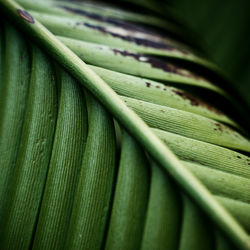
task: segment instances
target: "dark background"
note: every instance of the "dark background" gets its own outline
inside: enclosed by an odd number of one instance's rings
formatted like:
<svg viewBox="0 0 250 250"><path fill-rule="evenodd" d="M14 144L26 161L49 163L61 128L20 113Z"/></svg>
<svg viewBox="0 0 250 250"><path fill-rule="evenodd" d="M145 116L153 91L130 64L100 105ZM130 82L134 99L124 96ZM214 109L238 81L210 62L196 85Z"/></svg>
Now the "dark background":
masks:
<svg viewBox="0 0 250 250"><path fill-rule="evenodd" d="M247 102L250 111L250 0L229 0L225 1L221 0L170 0L165 2L171 7L171 11L176 15L181 22L194 31L198 43L203 47L206 52L207 56L221 68L222 68L239 90L242 98ZM162 3L158 0L158 7Z"/></svg>

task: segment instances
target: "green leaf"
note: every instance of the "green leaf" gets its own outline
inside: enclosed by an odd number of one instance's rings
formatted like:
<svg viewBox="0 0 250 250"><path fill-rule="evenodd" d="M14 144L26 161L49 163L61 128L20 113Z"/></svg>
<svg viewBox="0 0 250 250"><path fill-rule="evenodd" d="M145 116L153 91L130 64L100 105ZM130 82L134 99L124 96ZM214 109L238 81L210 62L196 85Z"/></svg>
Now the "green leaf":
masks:
<svg viewBox="0 0 250 250"><path fill-rule="evenodd" d="M0 126L0 135L1 139L0 144L0 150L1 154L0 161L1 168L0 189L0 204L3 204L7 193L9 189L9 183L11 180L13 175L12 173L15 167L19 146L20 146L22 130L24 119L24 114L26 109L27 97L29 89L30 67L30 60L29 55L25 41L20 36L14 28L8 24L6 24L4 33L1 40L5 42L5 47L3 53L1 53L1 72L2 70L1 79L0 104L0 115L1 119ZM0 210L2 215L2 207Z"/></svg>
<svg viewBox="0 0 250 250"><path fill-rule="evenodd" d="M1 219L2 224L0 237L1 245L4 249L28 249L36 223L37 215L41 201L50 159L56 120L57 112L57 92L53 74L50 62L47 57L36 48L32 49L32 70L30 82L29 94L25 116L20 146L14 171L10 189L6 198L3 215Z"/></svg>
<svg viewBox="0 0 250 250"><path fill-rule="evenodd" d="M35 233L33 247L37 249L45 249L52 248L61 249L64 245L71 214L73 203L81 168L81 163L86 142L87 132L87 115L85 99L81 89L75 81L66 73L60 70L59 74L59 91L60 95L57 121L51 157L42 201Z"/></svg>
<svg viewBox="0 0 250 250"><path fill-rule="evenodd" d="M104 247L125 248L127 244L137 248L158 247L162 246L199 248L203 242L210 249L214 242L223 247L220 238L215 239L213 233L203 228L203 222L209 219L226 234L238 249L250 249L249 222L242 219L247 216L249 197L247 190L250 174L249 169L250 159L247 155L249 151L249 142L241 128L242 124L237 124L229 113L225 114L197 97L203 98L202 92L210 97L214 96L231 101L230 93L215 84L216 80L212 77L208 79L205 71L206 66L217 78L217 69L208 64L202 64L207 61L196 56L194 62L202 65L193 67L187 59L189 55L180 50L181 44L177 41L170 42L171 49L161 59L157 57L163 50L131 43L116 35L120 32L129 33L120 25L118 30L115 23L109 24L108 15L113 15L112 20L118 20L114 10L110 10L97 26L97 20L87 20L89 25L74 31L67 13L64 17L48 14L34 13L54 34L44 27L33 16L12 0L0 1L1 10L24 31L26 36L43 48L47 55L34 48L28 104L21 136L21 146L19 150L15 170L9 163L6 167L9 176L3 178L10 188L3 202L1 241L6 248L28 248L36 246L46 249L50 247L60 249L65 245L67 249L99 249ZM50 64L52 59L61 65L72 77L63 72L55 75ZM142 31L130 36L135 40L144 34L148 42L150 36L145 27ZM114 125L115 118L120 126L133 137L120 137L120 127ZM87 118L84 102L79 85L83 85L87 103ZM148 176L147 168L143 171L142 167L147 165L148 160L152 167L152 176ZM117 181L116 171L121 148L121 157ZM138 15L124 15L124 19L130 21ZM146 158L142 149L153 158L154 164ZM101 12L95 15L83 17L92 19L99 17ZM130 192L138 190L137 201ZM179 203L180 193L184 198L183 203ZM178 54L178 61L169 61ZM59 13L63 15L70 9L65 9ZM233 99L231 106L238 110ZM123 196L128 198L127 204L122 200ZM216 101L211 98L210 103L217 105ZM57 34L76 38L58 37ZM9 96L4 96L2 100L10 100ZM70 109L73 116L66 116ZM75 15L72 22L77 26ZM124 185L131 182L129 189ZM18 143L14 143L13 148L18 147ZM10 244L15 237L15 245ZM140 22L149 23L142 18ZM81 127L76 130L75 124ZM183 219L180 226L180 215ZM92 65L84 64L84 60ZM86 7L80 4L82 10ZM79 36L78 31L84 32ZM151 178L150 185L147 178ZM172 183L173 179L178 185ZM134 217L135 223L131 222Z"/></svg>

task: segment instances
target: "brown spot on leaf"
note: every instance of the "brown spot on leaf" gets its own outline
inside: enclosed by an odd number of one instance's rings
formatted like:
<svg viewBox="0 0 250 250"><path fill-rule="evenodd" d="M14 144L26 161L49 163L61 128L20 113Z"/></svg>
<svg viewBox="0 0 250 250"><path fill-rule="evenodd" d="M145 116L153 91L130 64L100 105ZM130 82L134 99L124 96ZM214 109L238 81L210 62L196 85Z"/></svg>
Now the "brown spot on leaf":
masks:
<svg viewBox="0 0 250 250"><path fill-rule="evenodd" d="M125 50L113 49L112 50L115 54L115 55L119 54L123 56L128 56L133 57L137 60L139 61L139 59L140 55L138 54L132 53Z"/></svg>
<svg viewBox="0 0 250 250"><path fill-rule="evenodd" d="M132 42L138 45L142 45L142 46L155 48L167 50L171 51L172 50L178 50L175 47L168 45L165 43L153 41L149 39L141 38L135 37L137 36L132 36L132 35L131 31L129 34L127 31L127 35L124 35L110 31L106 28L102 26L98 25L91 24L89 23L83 22L83 25L89 28L97 30L103 33L105 33L117 38L130 42Z"/></svg>
<svg viewBox="0 0 250 250"><path fill-rule="evenodd" d="M181 97L185 100L189 100L191 105L194 106L199 106L200 104L200 100L197 98L185 92L178 90L174 90L176 89L172 90L173 92Z"/></svg>
<svg viewBox="0 0 250 250"><path fill-rule="evenodd" d="M151 83L147 82L146 81L146 86L149 87L151 86Z"/></svg>
<svg viewBox="0 0 250 250"><path fill-rule="evenodd" d="M185 70L185 71L179 68L172 64L154 57L130 52L126 51L127 50L112 49L112 50L115 54L119 54L123 56L127 56L132 57L138 61L146 63L149 63L153 68L157 68L169 73L177 74L178 75L195 79L199 79L199 77L195 75L190 72Z"/></svg>
<svg viewBox="0 0 250 250"><path fill-rule="evenodd" d="M105 16L102 16L98 14L87 11L82 9L78 9L66 6L58 6L56 7L62 8L72 13L74 13L80 15L85 16L93 20L94 20L111 24L117 26L122 27L126 29L130 28L131 29L143 31L147 32L143 28L133 24L126 22L125 22L122 20L117 19Z"/></svg>
<svg viewBox="0 0 250 250"><path fill-rule="evenodd" d="M218 110L204 102L200 99L186 92L179 90L173 89L172 92L173 92L181 97L185 100L189 100L191 105L194 106L200 106L205 108L214 113L221 115L222 113Z"/></svg>
<svg viewBox="0 0 250 250"><path fill-rule="evenodd" d="M223 125L219 123L217 123L215 124L218 130L222 132L223 130Z"/></svg>
<svg viewBox="0 0 250 250"><path fill-rule="evenodd" d="M152 58L152 57L148 59L148 62L153 66L151 67L162 69L164 71L173 73L178 74L179 74L178 69L178 68L173 65L166 62L162 60L156 59L158 58Z"/></svg>
<svg viewBox="0 0 250 250"><path fill-rule="evenodd" d="M157 85L156 88L160 88L162 86Z"/></svg>
<svg viewBox="0 0 250 250"><path fill-rule="evenodd" d="M238 159L241 159L241 156L237 156Z"/></svg>
<svg viewBox="0 0 250 250"><path fill-rule="evenodd" d="M143 26L132 23L119 19L113 17L103 16L99 14L93 13L90 12L82 9L78 9L66 6L56 5L56 7L62 8L67 11L73 13L80 15L85 16L93 20L99 21L100 22L104 22L110 24L117 27L124 28L124 30L128 30L136 32L143 32L144 34L148 34L157 36L158 37L162 37L157 33L152 31L147 28L143 27ZM175 49L180 51L184 54L188 54L188 52L179 48L175 48Z"/></svg>
<svg viewBox="0 0 250 250"><path fill-rule="evenodd" d="M30 23L35 23L35 21L33 17L26 11L25 10L17 9L17 12L20 17L26 21Z"/></svg>

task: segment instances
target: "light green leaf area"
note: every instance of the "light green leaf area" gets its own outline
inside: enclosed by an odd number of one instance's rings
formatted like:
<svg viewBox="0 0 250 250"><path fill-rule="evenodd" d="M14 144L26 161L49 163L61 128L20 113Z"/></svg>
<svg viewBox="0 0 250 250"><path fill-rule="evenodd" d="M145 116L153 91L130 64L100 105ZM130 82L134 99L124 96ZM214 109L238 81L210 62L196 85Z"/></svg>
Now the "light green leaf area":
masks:
<svg viewBox="0 0 250 250"><path fill-rule="evenodd" d="M250 249L250 141L248 137L249 130L237 111L240 106L231 101L230 93L217 82L222 78L217 67L190 49L190 45L180 38L185 33L179 25L150 14L141 14L123 9L122 5L110 6L105 3L93 3L62 1L20 1L21 6L11 0L0 0L0 11L6 20L0 27L0 163L0 248L17 250L36 249L115 249L127 250L132 249L179 249L183 250L208 249ZM229 103L226 108L220 103Z"/></svg>

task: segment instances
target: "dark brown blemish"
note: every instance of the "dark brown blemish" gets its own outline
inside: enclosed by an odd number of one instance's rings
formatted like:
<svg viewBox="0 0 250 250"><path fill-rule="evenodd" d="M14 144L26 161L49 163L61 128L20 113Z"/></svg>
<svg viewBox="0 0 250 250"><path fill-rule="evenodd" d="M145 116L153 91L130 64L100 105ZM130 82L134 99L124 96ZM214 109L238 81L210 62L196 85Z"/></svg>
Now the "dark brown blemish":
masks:
<svg viewBox="0 0 250 250"><path fill-rule="evenodd" d="M25 10L17 9L17 12L20 17L26 21L30 23L35 23L35 21L33 17L26 11Z"/></svg>
<svg viewBox="0 0 250 250"><path fill-rule="evenodd" d="M217 113L215 114L221 115L222 113L218 110L204 102L198 98L193 96L190 94L179 90L173 89L172 92L173 92L181 97L185 100L189 100L191 105L194 106L200 106L205 108L212 112ZM220 128L216 128L216 130L218 129ZM216 126L218 126L217 124Z"/></svg>
<svg viewBox="0 0 250 250"><path fill-rule="evenodd" d="M241 159L241 156L237 156L238 159Z"/></svg>
<svg viewBox="0 0 250 250"><path fill-rule="evenodd" d="M157 85L156 88L160 88L162 86Z"/></svg>
<svg viewBox="0 0 250 250"><path fill-rule="evenodd" d="M171 73L177 74L181 76L197 79L199 79L199 77L195 75L188 71L184 72L179 68L174 65L167 62L151 56L147 56L126 51L127 50L112 49L112 50L115 54L119 54L123 56L127 56L132 57L138 61L146 63L148 63L154 68L160 69L166 72Z"/></svg>
<svg viewBox="0 0 250 250"><path fill-rule="evenodd" d="M81 10L74 8L66 6L55 6L61 8L62 8L72 13L74 13L80 15L85 16L93 20L94 20L107 23L115 26L118 27L124 28L125 30L129 30L132 32L142 32L145 34L153 35L158 37L162 37L162 36L144 27L138 25L114 18L99 15L99 14L89 12L81 9ZM183 49L174 47L174 46L167 45L164 43L158 42L154 42L150 40L145 39L141 39L132 37L132 38L120 36L118 37L123 38L121 39L132 41L145 46L163 49L170 50L175 50L180 52L184 54L189 54L189 52ZM110 33L110 34L114 36L118 34L114 34Z"/></svg>
<svg viewBox="0 0 250 250"><path fill-rule="evenodd" d="M147 82L146 81L146 86L149 87L150 87L151 83Z"/></svg>
<svg viewBox="0 0 250 250"><path fill-rule="evenodd" d="M185 100L189 100L191 105L194 106L199 106L200 104L200 100L197 98L196 98L193 96L185 92L178 90L174 90L176 89L172 90L172 92L173 92L181 97Z"/></svg>
<svg viewBox="0 0 250 250"><path fill-rule="evenodd" d="M218 130L222 132L223 130L223 125L221 124L217 123L215 124Z"/></svg>
<svg viewBox="0 0 250 250"><path fill-rule="evenodd" d="M177 74L182 75L179 71L179 69L173 65L166 62L162 60L156 58L150 57L149 57L148 61L151 65L152 67L162 69L164 71L173 73Z"/></svg>
<svg viewBox="0 0 250 250"><path fill-rule="evenodd" d="M61 8L62 8L72 13L74 13L80 15L85 16L93 20L94 20L111 24L118 27L121 27L127 30L135 31L139 31L143 32L147 34L152 34L156 35L155 33L149 30L135 24L130 23L125 21L110 17L104 16L102 16L98 14L89 12L85 10L80 10L75 8L64 6L55 6Z"/></svg>
<svg viewBox="0 0 250 250"><path fill-rule="evenodd" d="M109 34L114 37L119 38L126 41L136 43L134 44L141 45L147 47L149 47L167 50L171 51L172 50L176 50L176 48L172 46L165 44L166 43L157 42L147 39L135 37L130 35L125 36L125 35L118 34L107 30L105 27L97 25L94 25L89 23L83 22L83 25L89 28L97 30L103 33Z"/></svg>
<svg viewBox="0 0 250 250"><path fill-rule="evenodd" d="M104 33L108 33L106 30L106 28L101 26L91 24L84 22L83 21L83 25L89 28L91 28L99 31Z"/></svg>
<svg viewBox="0 0 250 250"><path fill-rule="evenodd" d="M113 51L115 55L119 54L123 56L128 56L133 57L137 60L139 61L139 57L143 55L141 55L137 54L126 51L127 50L112 49L112 51Z"/></svg>

